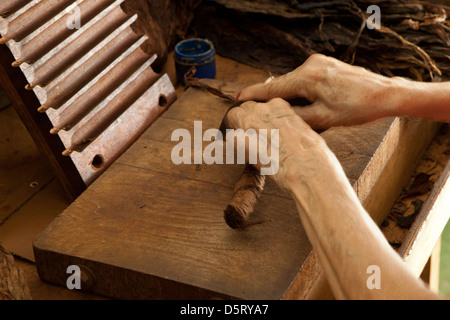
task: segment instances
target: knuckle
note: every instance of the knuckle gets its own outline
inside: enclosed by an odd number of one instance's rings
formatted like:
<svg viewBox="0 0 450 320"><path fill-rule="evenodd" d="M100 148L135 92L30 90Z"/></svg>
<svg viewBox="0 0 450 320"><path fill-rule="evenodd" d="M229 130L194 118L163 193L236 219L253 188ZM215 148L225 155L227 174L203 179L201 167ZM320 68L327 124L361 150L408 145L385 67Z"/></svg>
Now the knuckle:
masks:
<svg viewBox="0 0 450 320"><path fill-rule="evenodd" d="M281 104L285 102L286 101L281 98L278 97L271 99L269 102L270 105L279 104Z"/></svg>
<svg viewBox="0 0 450 320"><path fill-rule="evenodd" d="M253 101L248 101L244 103L239 107L232 110L236 109L241 110L246 113L248 112L250 113L254 111L254 110L258 108L258 104L259 105L261 104Z"/></svg>
<svg viewBox="0 0 450 320"><path fill-rule="evenodd" d="M277 108L281 107L290 106L288 102L281 98L278 97L276 98L271 99L268 103L271 108Z"/></svg>
<svg viewBox="0 0 450 320"><path fill-rule="evenodd" d="M314 53L316 54L312 54L306 61L306 62L311 63L319 63L324 61L327 60L328 57L324 55L319 53Z"/></svg>
<svg viewBox="0 0 450 320"><path fill-rule="evenodd" d="M248 102L243 102L245 103L241 104L240 108L245 109L249 109L253 107L253 106L257 104L256 102L252 101L246 101ZM238 108L235 108L232 110L236 109L240 109Z"/></svg>
<svg viewBox="0 0 450 320"><path fill-rule="evenodd" d="M234 108L230 110L229 111L226 116L226 119L228 123L231 127L235 127L239 125L239 119L242 118L242 109L240 108Z"/></svg>
<svg viewBox="0 0 450 320"><path fill-rule="evenodd" d="M336 59L322 54L314 54L309 57L305 63L305 67L310 67L313 75L319 76L320 74L319 70L323 70L330 67L336 67L339 61L339 60Z"/></svg>

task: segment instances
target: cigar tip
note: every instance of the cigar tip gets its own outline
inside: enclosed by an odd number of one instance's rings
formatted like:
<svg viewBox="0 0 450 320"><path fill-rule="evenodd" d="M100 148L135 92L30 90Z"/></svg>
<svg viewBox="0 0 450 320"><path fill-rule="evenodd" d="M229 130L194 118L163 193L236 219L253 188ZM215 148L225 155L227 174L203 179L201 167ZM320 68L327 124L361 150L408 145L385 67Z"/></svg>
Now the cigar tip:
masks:
<svg viewBox="0 0 450 320"><path fill-rule="evenodd" d="M32 90L34 87L34 85L32 84L27 84L25 87L26 90Z"/></svg>
<svg viewBox="0 0 450 320"><path fill-rule="evenodd" d="M70 149L70 148L65 150L62 152L63 157L64 156L68 156L74 151Z"/></svg>
<svg viewBox="0 0 450 320"><path fill-rule="evenodd" d="M12 65L14 67L19 67L22 63L22 61L18 60L17 60L13 62Z"/></svg>
<svg viewBox="0 0 450 320"><path fill-rule="evenodd" d="M52 134L56 134L60 132L60 129L55 127L51 129L50 132Z"/></svg>
<svg viewBox="0 0 450 320"><path fill-rule="evenodd" d="M230 228L235 229L244 229L248 224L247 216L246 218L243 213L239 212L236 208L230 205L228 205L224 212L224 217L225 221Z"/></svg>
<svg viewBox="0 0 450 320"><path fill-rule="evenodd" d="M38 108L38 112L43 113L44 113L50 108L44 105L42 105L42 106Z"/></svg>

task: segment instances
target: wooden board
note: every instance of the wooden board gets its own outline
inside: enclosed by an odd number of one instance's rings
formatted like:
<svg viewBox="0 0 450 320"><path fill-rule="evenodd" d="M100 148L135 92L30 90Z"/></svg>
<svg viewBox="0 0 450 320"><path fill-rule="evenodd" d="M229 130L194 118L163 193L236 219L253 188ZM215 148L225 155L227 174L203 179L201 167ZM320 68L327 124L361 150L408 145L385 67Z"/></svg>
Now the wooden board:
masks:
<svg viewBox="0 0 450 320"><path fill-rule="evenodd" d="M253 217L263 222L244 231L231 230L224 222L223 211L231 197L233 188L243 169L243 165L174 165L171 160L171 150L178 142L171 142L171 133L178 128L188 129L193 134L194 121L203 120L203 130L218 127L229 104L211 94L190 88L122 157L45 230L35 240L34 249L38 271L42 279L65 286L68 275L67 267L74 264L81 267L82 289L117 298L132 299L226 298L253 299L312 298L314 293L323 292L327 286L322 282L323 274L300 221L297 210L290 196L269 182ZM394 189L384 186L388 193L399 194L407 167L411 169L435 133L437 125L428 121L391 118L381 120L363 126L331 129L323 134L331 149L336 152L348 177L361 199L367 201L374 190L391 162L406 168L388 171ZM228 83L217 83L222 90L231 94L238 93L242 86ZM383 207L377 203L369 212L376 217L381 216Z"/></svg>

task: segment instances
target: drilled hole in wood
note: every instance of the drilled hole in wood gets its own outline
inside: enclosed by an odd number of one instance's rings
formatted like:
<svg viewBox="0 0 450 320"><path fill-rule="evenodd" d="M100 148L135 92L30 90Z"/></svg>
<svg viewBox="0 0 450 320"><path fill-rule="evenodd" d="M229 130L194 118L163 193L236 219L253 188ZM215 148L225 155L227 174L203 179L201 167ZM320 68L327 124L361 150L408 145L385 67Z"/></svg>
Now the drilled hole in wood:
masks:
<svg viewBox="0 0 450 320"><path fill-rule="evenodd" d="M104 164L104 160L102 156L100 155L96 155L93 159L91 163L91 165L94 170L98 170L102 168Z"/></svg>
<svg viewBox="0 0 450 320"><path fill-rule="evenodd" d="M168 103L166 96L162 95L161 96L160 94L158 103L160 107L166 107Z"/></svg>

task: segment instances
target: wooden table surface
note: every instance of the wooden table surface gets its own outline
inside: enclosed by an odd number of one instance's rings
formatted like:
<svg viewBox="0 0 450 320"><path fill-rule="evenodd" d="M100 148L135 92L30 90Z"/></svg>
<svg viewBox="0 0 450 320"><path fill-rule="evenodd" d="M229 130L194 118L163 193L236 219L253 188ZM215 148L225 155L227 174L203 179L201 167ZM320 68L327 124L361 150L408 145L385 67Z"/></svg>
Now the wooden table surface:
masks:
<svg viewBox="0 0 450 320"><path fill-rule="evenodd" d="M230 229L224 222L223 211L231 197L235 185L243 169L243 165L173 165L170 152L177 143L170 140L174 129L185 128L193 134L194 121L203 121L203 130L218 127L229 104L222 99L197 89L189 89L163 116L147 130L135 144L42 233L35 239L34 248L38 272L44 280L64 285L68 276L66 272L69 265L79 265L82 271L82 289L104 295L128 299L228 298L247 299L297 299L323 297L329 294L322 270L301 224L297 210L291 197L269 181L252 218L262 222L243 231ZM377 223L381 223L421 154L436 132L437 124L422 120L390 118L359 126L326 130L322 135L341 162L348 177L359 197ZM240 84L216 81L215 84L227 93L236 94L242 88Z"/></svg>

